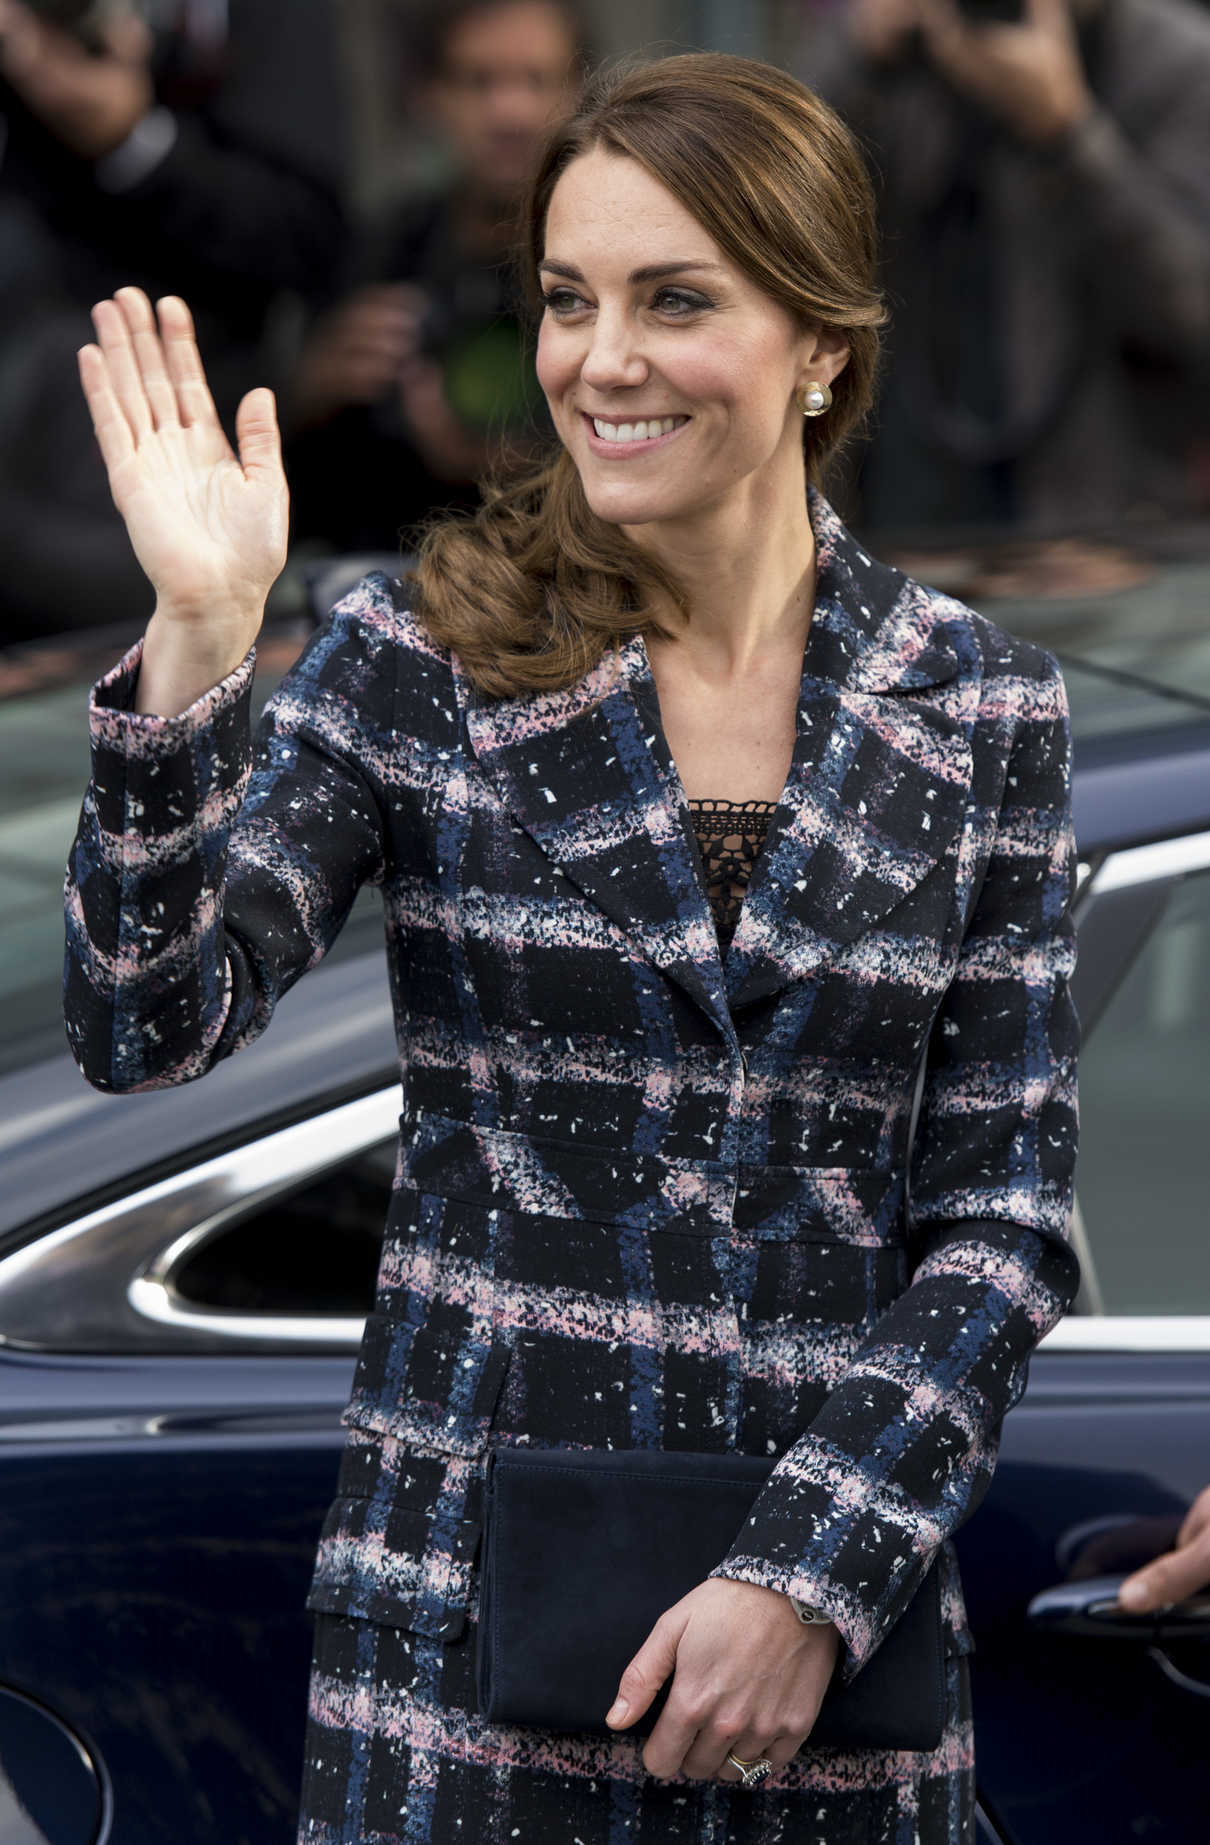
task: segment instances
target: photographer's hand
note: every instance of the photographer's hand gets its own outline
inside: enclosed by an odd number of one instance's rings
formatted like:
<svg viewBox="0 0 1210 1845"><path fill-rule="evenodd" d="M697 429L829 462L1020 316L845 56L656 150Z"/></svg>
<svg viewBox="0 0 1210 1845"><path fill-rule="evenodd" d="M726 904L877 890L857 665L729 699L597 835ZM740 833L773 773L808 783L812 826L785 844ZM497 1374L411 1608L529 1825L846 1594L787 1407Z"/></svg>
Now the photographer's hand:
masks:
<svg viewBox="0 0 1210 1845"><path fill-rule="evenodd" d="M875 64L892 64L903 55L920 23L918 0L853 0L847 18L852 38L861 54Z"/></svg>
<svg viewBox="0 0 1210 1845"><path fill-rule="evenodd" d="M1021 140L1039 147L1054 143L1086 117L1094 106L1067 0L1025 0L1021 24L974 24L964 17L956 0L916 0L925 47L935 67L957 89L1003 120Z"/></svg>
<svg viewBox="0 0 1210 1845"><path fill-rule="evenodd" d="M1119 1590L1119 1601L1131 1612L1147 1612L1168 1604L1177 1603L1210 1587L1210 1486L1206 1486L1195 1499L1178 1532L1175 1546L1171 1551L1131 1575Z"/></svg>
<svg viewBox="0 0 1210 1845"><path fill-rule="evenodd" d="M242 662L259 631L267 595L286 558L288 500L272 393L261 388L246 395L237 412L238 459L230 447L214 408L194 339L191 316L184 302L171 296L158 303L159 329L147 297L138 288L124 288L92 311L99 343L84 346L79 355L81 377L113 495L140 563L156 591L157 604L147 630L137 692L138 711L175 716Z"/></svg>
<svg viewBox="0 0 1210 1845"><path fill-rule="evenodd" d="M426 304L422 291L408 284L382 283L366 286L338 303L318 320L305 341L294 379L292 394L294 419L304 427L324 422L350 406L375 404L395 387L404 365L418 354Z"/></svg>
<svg viewBox="0 0 1210 1845"><path fill-rule="evenodd" d="M440 365L432 359L416 354L400 370L398 385L400 415L415 446L433 476L452 485L473 482L487 471L495 448L488 434L467 428L459 419L447 399Z"/></svg>
<svg viewBox="0 0 1210 1845"><path fill-rule="evenodd" d="M85 159L99 160L124 143L153 106L150 70L151 36L144 22L132 11L118 15L106 29L104 52L93 53L68 33L46 24L18 0L0 0L0 71L27 106L63 144Z"/></svg>

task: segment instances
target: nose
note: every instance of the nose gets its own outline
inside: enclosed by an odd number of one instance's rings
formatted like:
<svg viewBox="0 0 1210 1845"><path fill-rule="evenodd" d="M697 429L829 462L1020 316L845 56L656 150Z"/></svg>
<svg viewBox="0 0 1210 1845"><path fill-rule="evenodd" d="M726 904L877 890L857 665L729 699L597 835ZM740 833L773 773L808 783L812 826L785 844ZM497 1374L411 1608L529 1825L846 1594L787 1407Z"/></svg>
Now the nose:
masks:
<svg viewBox="0 0 1210 1845"><path fill-rule="evenodd" d="M581 380L592 389L603 391L643 384L648 376L648 364L640 349L637 333L628 312L608 310L603 306L598 309L580 371Z"/></svg>

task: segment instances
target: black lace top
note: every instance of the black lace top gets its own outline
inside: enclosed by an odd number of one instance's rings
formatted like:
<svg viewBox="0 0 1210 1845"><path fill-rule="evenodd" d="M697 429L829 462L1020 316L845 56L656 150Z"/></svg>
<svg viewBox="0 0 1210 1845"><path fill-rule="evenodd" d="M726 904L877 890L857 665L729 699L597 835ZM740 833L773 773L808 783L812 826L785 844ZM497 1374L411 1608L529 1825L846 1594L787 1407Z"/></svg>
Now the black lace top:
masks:
<svg viewBox="0 0 1210 1845"><path fill-rule="evenodd" d="M702 859L705 881L720 942L724 949L729 945L737 923L751 871L763 843L776 802L701 799L688 802Z"/></svg>

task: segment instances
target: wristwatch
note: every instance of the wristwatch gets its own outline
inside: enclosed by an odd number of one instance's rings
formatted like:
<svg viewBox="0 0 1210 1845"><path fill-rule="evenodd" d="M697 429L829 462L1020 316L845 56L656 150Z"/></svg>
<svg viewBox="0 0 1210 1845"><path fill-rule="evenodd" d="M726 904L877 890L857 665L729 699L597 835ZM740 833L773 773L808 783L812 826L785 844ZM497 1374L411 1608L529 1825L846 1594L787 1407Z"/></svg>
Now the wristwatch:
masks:
<svg viewBox="0 0 1210 1845"><path fill-rule="evenodd" d="M800 1622L805 1625L831 1624L831 1616L821 1608L790 1595L788 1598Z"/></svg>

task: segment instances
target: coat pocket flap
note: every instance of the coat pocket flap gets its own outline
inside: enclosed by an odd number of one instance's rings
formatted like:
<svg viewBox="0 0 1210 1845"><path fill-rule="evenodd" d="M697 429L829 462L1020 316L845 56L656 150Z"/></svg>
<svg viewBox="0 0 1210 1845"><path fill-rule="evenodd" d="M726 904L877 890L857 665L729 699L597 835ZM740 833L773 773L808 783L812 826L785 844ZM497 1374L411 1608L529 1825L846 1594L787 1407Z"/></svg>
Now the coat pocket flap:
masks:
<svg viewBox="0 0 1210 1845"><path fill-rule="evenodd" d="M415 1327L384 1313L373 1312L367 1320L355 1374L352 1397L342 1419L348 1427L390 1437L416 1447L475 1457L483 1452L510 1358L508 1343L487 1336L463 1309L454 1309L437 1323Z"/></svg>
<svg viewBox="0 0 1210 1845"><path fill-rule="evenodd" d="M428 1504L411 1503L395 1495L396 1478L432 1478L433 1456L411 1469L405 1456L393 1452L381 1468L378 1490L371 1496L340 1494L330 1506L321 1535L307 1605L310 1610L361 1618L447 1640L457 1639L465 1629L471 1572L481 1535L482 1486L481 1463L456 1456L446 1457Z"/></svg>

